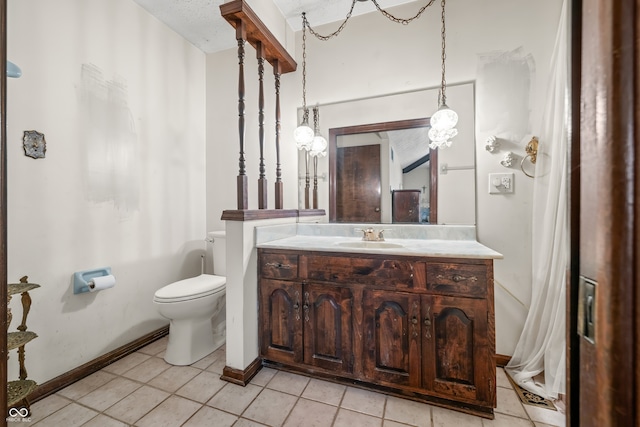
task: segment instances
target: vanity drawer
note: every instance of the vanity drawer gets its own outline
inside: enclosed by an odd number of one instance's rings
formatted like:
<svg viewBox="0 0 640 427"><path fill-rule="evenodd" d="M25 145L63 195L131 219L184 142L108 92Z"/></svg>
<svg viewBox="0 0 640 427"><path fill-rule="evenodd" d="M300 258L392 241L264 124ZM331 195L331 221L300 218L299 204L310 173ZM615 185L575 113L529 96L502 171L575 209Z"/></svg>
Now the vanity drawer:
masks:
<svg viewBox="0 0 640 427"><path fill-rule="evenodd" d="M356 283L403 289L411 289L418 285L421 277L424 284L425 274L420 272L420 267L417 272L413 261L381 257L377 258L349 257L323 256L308 257L307 272L307 278L311 281L346 283ZM421 270L424 272L424 263Z"/></svg>
<svg viewBox="0 0 640 427"><path fill-rule="evenodd" d="M298 254L267 253L262 253L260 257L260 277L274 279L294 279L298 277Z"/></svg>
<svg viewBox="0 0 640 427"><path fill-rule="evenodd" d="M435 263L427 263L427 289L432 292L453 295L458 295L475 298L485 298L487 294L487 267L482 264Z"/></svg>

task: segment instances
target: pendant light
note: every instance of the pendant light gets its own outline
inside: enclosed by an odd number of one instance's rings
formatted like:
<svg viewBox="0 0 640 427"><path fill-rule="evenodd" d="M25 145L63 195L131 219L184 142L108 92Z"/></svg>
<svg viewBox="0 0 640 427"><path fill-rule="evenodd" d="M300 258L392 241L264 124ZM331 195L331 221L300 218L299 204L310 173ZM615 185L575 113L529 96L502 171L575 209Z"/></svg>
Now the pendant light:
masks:
<svg viewBox="0 0 640 427"><path fill-rule="evenodd" d="M304 12L303 14L303 52L302 75L303 97L303 116L301 124L294 131L294 139L299 150L309 150L313 141L315 134L313 129L309 125L309 111L306 104L306 20Z"/></svg>
<svg viewBox="0 0 640 427"><path fill-rule="evenodd" d="M438 100L439 107L436 113L431 116L430 121L431 128L428 134L431 141L430 146L432 149L449 147L451 144L451 139L457 135L458 131L455 129L458 119L457 113L448 107L446 103L446 84L445 71L446 49L445 3L446 0L441 0L441 6L442 10L441 17L442 26L441 35L441 55L442 63L441 86L439 93Z"/></svg>
<svg viewBox="0 0 640 427"><path fill-rule="evenodd" d="M326 149L328 145L327 141L321 134L319 128L319 108L317 105L313 108L314 120L314 137L311 144L310 149L310 155L316 157L319 155L324 157L326 154Z"/></svg>

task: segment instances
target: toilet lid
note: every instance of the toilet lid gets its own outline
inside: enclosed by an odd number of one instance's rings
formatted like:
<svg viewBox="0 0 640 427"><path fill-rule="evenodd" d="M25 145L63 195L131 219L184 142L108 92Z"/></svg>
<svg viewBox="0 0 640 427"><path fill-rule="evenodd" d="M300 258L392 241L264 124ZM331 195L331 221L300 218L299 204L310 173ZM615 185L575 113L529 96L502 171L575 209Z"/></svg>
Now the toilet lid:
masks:
<svg viewBox="0 0 640 427"><path fill-rule="evenodd" d="M154 298L157 301L182 301L201 297L225 290L226 277L207 274L203 274L195 277L178 281L170 284L156 291Z"/></svg>

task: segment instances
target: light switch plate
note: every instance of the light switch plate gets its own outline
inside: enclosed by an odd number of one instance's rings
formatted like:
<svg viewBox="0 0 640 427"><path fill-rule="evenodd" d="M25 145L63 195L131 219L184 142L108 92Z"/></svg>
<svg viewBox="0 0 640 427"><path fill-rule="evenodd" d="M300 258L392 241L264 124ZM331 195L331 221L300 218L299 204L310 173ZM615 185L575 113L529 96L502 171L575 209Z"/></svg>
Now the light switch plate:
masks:
<svg viewBox="0 0 640 427"><path fill-rule="evenodd" d="M490 173L488 179L489 187L489 194L508 194L514 192L514 173Z"/></svg>

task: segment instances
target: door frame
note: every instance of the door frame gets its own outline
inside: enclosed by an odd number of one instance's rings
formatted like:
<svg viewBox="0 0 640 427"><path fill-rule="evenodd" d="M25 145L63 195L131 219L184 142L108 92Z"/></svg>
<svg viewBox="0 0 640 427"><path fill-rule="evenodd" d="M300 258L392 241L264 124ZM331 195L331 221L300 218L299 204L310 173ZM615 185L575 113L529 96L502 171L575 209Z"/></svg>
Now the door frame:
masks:
<svg viewBox="0 0 640 427"><path fill-rule="evenodd" d="M329 173L329 222L335 222L336 218L336 193L337 187L336 183L337 161L337 140L338 136L366 133L381 132L397 130L417 128L430 126L430 118L420 118L418 119L412 119L388 122L384 122L329 129L328 151ZM430 192L429 196L430 202L430 216L429 220L430 224L437 224L437 203L438 155L437 157L438 150L430 149Z"/></svg>

